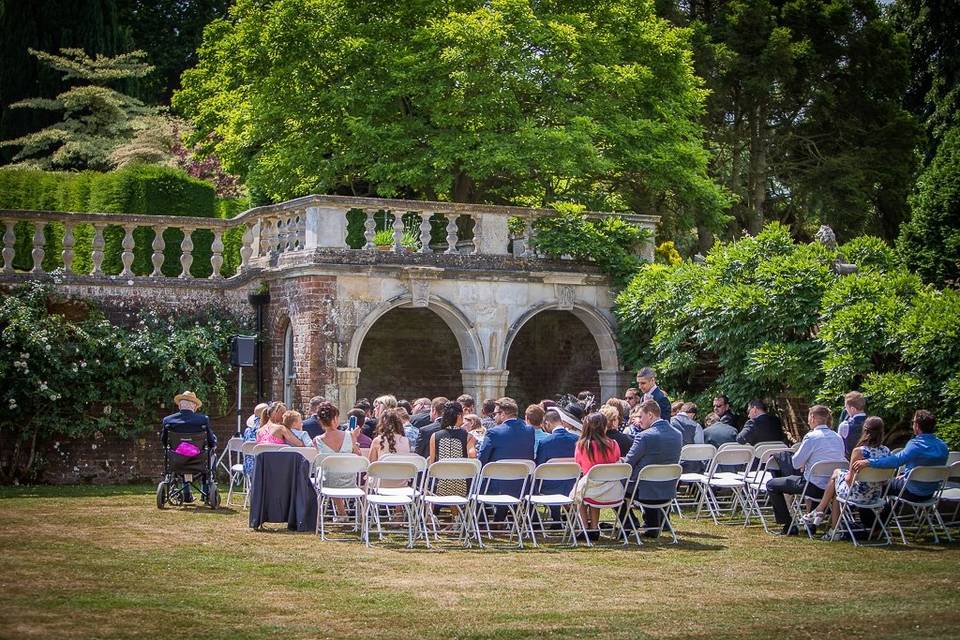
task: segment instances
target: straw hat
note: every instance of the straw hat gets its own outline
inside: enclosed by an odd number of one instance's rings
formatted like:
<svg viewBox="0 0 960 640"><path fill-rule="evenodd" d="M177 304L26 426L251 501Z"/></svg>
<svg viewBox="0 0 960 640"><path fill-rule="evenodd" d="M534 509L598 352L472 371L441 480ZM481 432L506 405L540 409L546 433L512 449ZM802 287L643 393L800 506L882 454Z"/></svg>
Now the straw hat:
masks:
<svg viewBox="0 0 960 640"><path fill-rule="evenodd" d="M178 404L183 401L188 401L194 403L198 409L202 406L201 400L191 391L186 391L180 394L179 394L174 397L174 403Z"/></svg>

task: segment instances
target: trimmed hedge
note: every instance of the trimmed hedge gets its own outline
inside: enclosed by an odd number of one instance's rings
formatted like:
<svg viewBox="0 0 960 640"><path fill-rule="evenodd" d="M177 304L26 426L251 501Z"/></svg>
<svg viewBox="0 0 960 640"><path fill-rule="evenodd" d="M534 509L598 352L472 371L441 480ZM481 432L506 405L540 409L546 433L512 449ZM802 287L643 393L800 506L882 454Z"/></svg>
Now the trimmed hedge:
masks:
<svg viewBox="0 0 960 640"><path fill-rule="evenodd" d="M60 211L118 213L204 217L223 217L223 212L238 209L238 200L226 205L217 200L213 186L175 169L153 165L137 165L107 173L92 172L62 173L20 169L0 169L0 208ZM201 230L193 233L194 246L191 273L196 277L208 277L211 272L210 258L213 235L211 231ZM103 269L107 274L117 274L123 269L121 260L123 232L120 226L108 226L104 233L105 243ZM139 228L134 232L135 244L133 270L138 276L152 273L151 255L154 232L147 228ZM179 259L183 233L177 229L169 229L164 232L165 256L161 271L168 276L177 276L181 270ZM75 229L75 272L88 272L92 266L90 256L93 233L91 225L78 225ZM13 267L24 270L32 267L32 223L19 223L16 228L16 254ZM56 224L46 228L44 269L50 271L62 265L62 225ZM240 260L225 255L225 275L228 265Z"/></svg>

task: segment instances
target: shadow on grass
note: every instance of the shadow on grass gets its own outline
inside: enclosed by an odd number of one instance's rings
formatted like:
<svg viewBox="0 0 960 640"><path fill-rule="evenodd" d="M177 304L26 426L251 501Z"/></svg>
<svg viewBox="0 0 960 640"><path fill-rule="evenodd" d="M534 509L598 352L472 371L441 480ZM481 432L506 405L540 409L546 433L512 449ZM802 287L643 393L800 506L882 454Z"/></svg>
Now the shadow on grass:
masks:
<svg viewBox="0 0 960 640"><path fill-rule="evenodd" d="M0 487L0 499L37 498L80 498L126 496L152 494L156 491L156 485L136 484L138 485L36 485L4 486Z"/></svg>

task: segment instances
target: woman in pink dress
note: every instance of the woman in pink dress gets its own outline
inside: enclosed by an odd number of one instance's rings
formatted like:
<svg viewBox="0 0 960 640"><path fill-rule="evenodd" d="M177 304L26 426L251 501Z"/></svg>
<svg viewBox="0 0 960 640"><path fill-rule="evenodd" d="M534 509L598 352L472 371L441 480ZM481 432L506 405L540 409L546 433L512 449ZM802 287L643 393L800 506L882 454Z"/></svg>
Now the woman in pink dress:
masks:
<svg viewBox="0 0 960 640"><path fill-rule="evenodd" d="M287 410L286 406L281 402L274 402L269 405L265 414L268 418L267 422L258 430L256 440L257 444L285 444L298 447L303 446L302 441L293 434L292 431L283 424L283 418Z"/></svg>

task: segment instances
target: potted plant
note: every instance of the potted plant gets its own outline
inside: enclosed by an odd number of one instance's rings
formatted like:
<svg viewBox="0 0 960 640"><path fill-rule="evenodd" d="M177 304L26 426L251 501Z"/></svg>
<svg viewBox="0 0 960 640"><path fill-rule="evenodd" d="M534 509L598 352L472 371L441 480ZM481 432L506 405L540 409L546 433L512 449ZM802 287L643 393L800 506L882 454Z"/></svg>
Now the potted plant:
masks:
<svg viewBox="0 0 960 640"><path fill-rule="evenodd" d="M248 300L251 305L255 306L259 306L267 304L270 302L270 295L269 284L265 282L261 282L255 289L248 293Z"/></svg>
<svg viewBox="0 0 960 640"><path fill-rule="evenodd" d="M389 251L393 248L394 240L393 231L390 229L384 229L374 233L373 242L379 251Z"/></svg>
<svg viewBox="0 0 960 640"><path fill-rule="evenodd" d="M408 229L403 234L401 240L401 245L407 253L414 253L420 248L419 236L413 231Z"/></svg>

